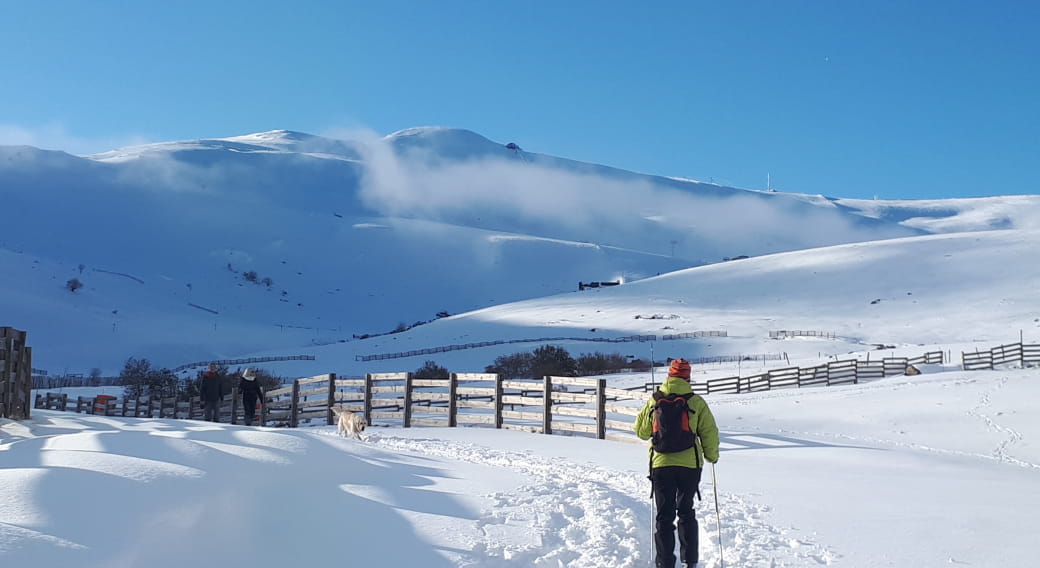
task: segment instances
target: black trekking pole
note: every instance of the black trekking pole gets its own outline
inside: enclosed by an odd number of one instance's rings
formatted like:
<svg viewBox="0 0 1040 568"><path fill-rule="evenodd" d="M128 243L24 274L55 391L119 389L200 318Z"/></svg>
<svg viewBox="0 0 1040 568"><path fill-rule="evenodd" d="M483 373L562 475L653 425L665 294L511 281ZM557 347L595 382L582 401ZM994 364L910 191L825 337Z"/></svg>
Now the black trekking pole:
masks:
<svg viewBox="0 0 1040 568"><path fill-rule="evenodd" d="M655 543L655 536L654 532L655 526L655 502L652 494L651 493L650 508L651 513L650 518L650 562L655 563L655 555L654 551Z"/></svg>
<svg viewBox="0 0 1040 568"><path fill-rule="evenodd" d="M651 484L650 499L650 559L651 563L655 563L655 556L654 552L655 544L655 488L653 484L653 451L652 447L650 451L649 468L649 473L647 477Z"/></svg>
<svg viewBox="0 0 1040 568"><path fill-rule="evenodd" d="M717 486L717 480L715 468L715 464L712 462L712 467L713 489L717 520L719 546L720 552L720 568L724 568L724 558L722 540L722 534L721 519L718 495Z"/></svg>

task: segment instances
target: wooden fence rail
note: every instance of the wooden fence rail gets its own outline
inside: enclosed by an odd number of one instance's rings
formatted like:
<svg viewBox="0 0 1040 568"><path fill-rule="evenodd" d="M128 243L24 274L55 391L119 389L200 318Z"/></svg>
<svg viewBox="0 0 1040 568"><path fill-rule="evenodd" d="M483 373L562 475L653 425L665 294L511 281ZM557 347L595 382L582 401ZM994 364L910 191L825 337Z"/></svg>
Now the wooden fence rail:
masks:
<svg viewBox="0 0 1040 568"><path fill-rule="evenodd" d="M1011 344L997 346L985 351L977 351L972 353L962 352L962 369L967 370L975 370L994 369L996 365L1013 364L1018 364L1022 366L1040 364L1040 344L1025 344L1020 342Z"/></svg>

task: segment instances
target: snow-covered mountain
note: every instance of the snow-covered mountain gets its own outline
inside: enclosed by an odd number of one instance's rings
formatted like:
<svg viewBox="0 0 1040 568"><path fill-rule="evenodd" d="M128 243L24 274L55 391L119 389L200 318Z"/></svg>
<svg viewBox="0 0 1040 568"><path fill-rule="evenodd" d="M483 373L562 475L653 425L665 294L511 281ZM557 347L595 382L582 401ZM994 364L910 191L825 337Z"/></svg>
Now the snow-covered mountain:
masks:
<svg viewBox="0 0 1040 568"><path fill-rule="evenodd" d="M280 130L221 139L149 144L84 157L26 147L0 146L0 324L29 330L35 367L55 372L118 371L126 357L145 357L162 366L254 354L322 353L315 363L326 371L359 372L372 367L354 363L357 354L430 348L428 330L457 326L458 343L509 338L678 332L726 327L755 339L764 328L829 327L853 342L916 341L912 332L879 339L855 333L853 316L836 321L812 317L812 299L789 295L798 279L827 277L898 316L900 301L935 301L937 314L957 312L958 297L926 294L953 277L969 282L979 299L1002 296L1028 311L1036 306L999 286L1039 275L1017 260L1036 254L1040 195L932 201L867 201L749 190L641 174L534 153L515 144L493 142L468 130L417 127L377 139L346 141ZM515 321L503 304L551 296L551 312L536 321ZM1007 274L974 274L970 261L974 254L1008 254ZM630 325L599 322L589 298L633 312ZM886 256L921 255L914 274L892 274ZM362 340L355 338L475 310L402 333ZM624 281L624 286L576 293L579 282ZM738 289L748 305L719 298L719 290ZM755 342L732 341L724 348L754 350ZM664 311L671 320L634 318ZM415 360L393 366L413 369ZM714 264L745 255L748 260ZM966 232L1001 230L967 237ZM73 278L83 287L69 291Z"/></svg>

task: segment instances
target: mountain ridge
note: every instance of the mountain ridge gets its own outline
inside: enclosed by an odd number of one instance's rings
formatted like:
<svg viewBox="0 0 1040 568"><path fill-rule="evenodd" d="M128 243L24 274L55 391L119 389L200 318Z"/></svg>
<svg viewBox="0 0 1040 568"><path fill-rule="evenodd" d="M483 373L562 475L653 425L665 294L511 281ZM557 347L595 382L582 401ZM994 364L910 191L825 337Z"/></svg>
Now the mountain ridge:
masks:
<svg viewBox="0 0 1040 568"><path fill-rule="evenodd" d="M216 139L140 145L86 157L23 147L0 147L0 198L10 212L0 230L1 270L15 276L0 283L0 324L27 329L37 341L40 367L116 367L128 356L149 357L163 366L265 350L343 341L429 320L441 312L458 313L575 291L579 282L640 279L723 260L950 231L1027 227L1040 209L1040 197L923 203L873 202L730 188L623 171L510 148L467 130L424 126L364 141L337 140L284 129ZM159 342L137 340L149 324L171 329ZM64 284L75 277L85 285L73 293ZM112 275L130 274L144 284ZM101 352L105 361L88 361Z"/></svg>

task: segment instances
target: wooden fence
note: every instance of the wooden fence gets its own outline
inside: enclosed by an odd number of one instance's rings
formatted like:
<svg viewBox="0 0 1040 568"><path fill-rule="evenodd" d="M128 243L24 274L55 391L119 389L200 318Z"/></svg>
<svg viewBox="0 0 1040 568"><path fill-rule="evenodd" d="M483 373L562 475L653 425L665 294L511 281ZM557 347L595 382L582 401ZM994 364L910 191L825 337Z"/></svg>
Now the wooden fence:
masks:
<svg viewBox="0 0 1040 568"><path fill-rule="evenodd" d="M649 385L626 389L608 387L604 378L546 377L528 380L504 379L493 373L453 373L443 378L416 378L410 373L369 373L365 377L341 378L333 374L297 379L292 385L266 393L263 421L266 425L296 427L302 424L334 424L332 406L336 405L365 417L369 425L407 427L477 425L542 433L575 433L603 439L632 439L632 421L646 400ZM807 368L789 367L751 376L714 379L694 385L695 390L708 394L742 393L794 387L854 384L864 380L904 374L915 364L943 362L943 352L935 351L914 358L892 357L874 361L835 361Z"/></svg>
<svg viewBox="0 0 1040 568"><path fill-rule="evenodd" d="M631 422L645 398L644 394L606 386L606 378L547 377L537 380L508 380L488 373L454 373L442 378L416 378L410 373L371 373L362 378L339 378L334 374L298 379L290 386L266 393L265 424L295 427L303 423L334 424L333 405L366 417L368 425L431 426L454 427L462 425L478 425L543 433L581 433L602 439L631 438Z"/></svg>
<svg viewBox="0 0 1040 568"><path fill-rule="evenodd" d="M186 398L174 397L148 397L128 398L105 395L70 398L66 393L37 393L34 406L39 409L57 410L108 416L152 418L202 419L204 415L199 397ZM242 424L244 416L241 397L236 386L231 393L221 399L219 412L219 422L234 424ZM256 412L257 423L262 423L265 408L261 405Z"/></svg>
<svg viewBox="0 0 1040 568"><path fill-rule="evenodd" d="M805 330L777 330L768 332L771 339L782 339L792 337L818 337L828 339L834 339L838 336L833 332Z"/></svg>
<svg viewBox="0 0 1040 568"><path fill-rule="evenodd" d="M1040 344L1026 344L1020 342L1016 343L998 346L985 351L978 351L971 353L962 352L962 366L964 370L975 370L994 369L996 365L1011 364L1018 364L1022 366L1033 364L1040 364Z"/></svg>
<svg viewBox="0 0 1040 568"><path fill-rule="evenodd" d="M175 373L194 368L203 367L207 367L211 364L215 364L219 366L224 366L241 365L255 363L287 361L304 360L313 360L316 358L312 355L297 355L295 356L273 356L231 359L200 361L181 365L173 369Z"/></svg>
<svg viewBox="0 0 1040 568"><path fill-rule="evenodd" d="M298 379L290 385L266 392L258 420L260 425L292 427L334 423L333 405L363 416L370 426L442 426L476 425L549 434L560 433L592 436L600 439L633 440L632 422L645 402L650 385L625 389L608 387L605 378L549 376L530 380L504 379L493 373L454 373L442 378L419 378L403 373L372 373L362 377L342 378L333 373ZM888 358L876 361L835 361L812 367L775 369L759 375L713 379L693 385L695 390L706 394L744 393L791 387L854 384L863 379L902 374L914 363L942 363L941 350L913 358ZM72 404L60 394L37 397L37 407L112 415L165 418L201 418L196 398L191 401L161 400L99 400L81 397ZM220 421L240 424L240 399L235 392L225 398Z"/></svg>
<svg viewBox="0 0 1040 568"><path fill-rule="evenodd" d="M621 343L630 342L651 342L657 339L657 335L634 335L630 336L611 338L568 337L547 337L526 339L496 340L463 344L457 344L400 352L365 355L356 355L354 360L363 362L410 357L492 346L523 343L572 341L579 342ZM694 332L684 335L688 337L701 337L713 335L725 336L727 332ZM677 339L681 336L670 336L669 339Z"/></svg>
<svg viewBox="0 0 1040 568"><path fill-rule="evenodd" d="M810 367L792 367L770 370L763 373L745 377L731 377L708 380L703 384L707 394L735 394L761 391L792 387L825 386L856 384L861 380L874 379L905 374L910 367L919 364L939 364L943 362L943 351L933 351L914 358L898 357L884 358L880 360L866 361L854 359L830 362Z"/></svg>
<svg viewBox="0 0 1040 568"><path fill-rule="evenodd" d="M8 418L16 420L28 419L30 415L32 382L32 348L27 345L27 333L10 327L0 327L0 418Z"/></svg>
<svg viewBox="0 0 1040 568"><path fill-rule="evenodd" d="M46 375L34 374L32 378L33 390L55 389L87 387L118 386L122 384L122 378L118 376L100 377L95 377L76 375L50 376Z"/></svg>
<svg viewBox="0 0 1040 568"><path fill-rule="evenodd" d="M372 373L363 377L339 377L334 373L297 379L290 385L266 392L257 422L267 426L297 427L304 424L334 424L333 405L363 415L369 425L412 427L414 426L456 427L462 424L554 434L586 435L602 439L633 440L632 422L647 399L646 391L656 387L656 384L640 385L629 389L607 387L606 378L545 377L531 380L501 379L496 373L451 373L447 378L417 378L410 373ZM854 384L866 380L906 374L914 365L943 363L943 351L931 351L917 357L889 357L873 361L856 359L832 361L811 367L783 367L747 377L721 377L692 385L696 391L707 395L757 392L783 388ZM201 409L197 400L149 399L129 400L80 397L71 403L65 395L37 395L37 407L120 416L201 419ZM1040 346L1015 344L989 350L987 353L963 354L965 370L992 367L1007 362L1040 363ZM241 403L237 390L223 400L220 422L241 423ZM979 367L977 361L984 360L991 366Z"/></svg>

